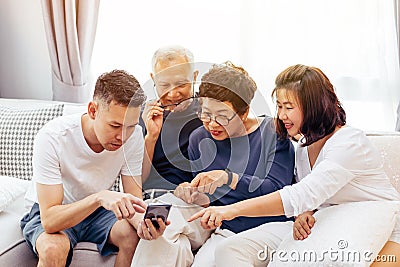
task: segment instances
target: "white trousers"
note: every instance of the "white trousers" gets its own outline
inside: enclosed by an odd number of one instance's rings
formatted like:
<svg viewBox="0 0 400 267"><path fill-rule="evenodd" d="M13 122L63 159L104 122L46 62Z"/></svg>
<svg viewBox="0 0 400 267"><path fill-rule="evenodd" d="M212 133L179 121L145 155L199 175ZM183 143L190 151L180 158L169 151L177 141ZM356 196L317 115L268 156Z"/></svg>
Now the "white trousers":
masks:
<svg viewBox="0 0 400 267"><path fill-rule="evenodd" d="M288 235L292 236L293 232L293 222L289 221L287 222L270 222L249 230L237 234L226 239L218 244L215 250L215 261L217 267L251 267L255 266L260 267L282 265L278 260L275 253L275 260L270 261L271 257L273 257L273 251L279 251L279 245ZM396 225L389 240L400 244L400 215L398 215Z"/></svg>
<svg viewBox="0 0 400 267"><path fill-rule="evenodd" d="M227 238L232 236L236 234L230 230L217 228L211 235L211 237L204 243L196 254L193 262L192 267L214 267L216 266L215 257L215 252L216 248L221 242Z"/></svg>
<svg viewBox="0 0 400 267"><path fill-rule="evenodd" d="M270 258L269 252L270 253L278 248L280 244L287 235L292 235L293 223L291 220L286 222L270 222L237 234L230 237L220 242L215 249L215 258L216 266L221 267L225 266L228 267L251 267L255 266L259 267L268 265Z"/></svg>
<svg viewBox="0 0 400 267"><path fill-rule="evenodd" d="M203 229L200 224L200 218L195 221L188 223L187 221L193 214L202 209L200 206L187 203L170 193L167 193L154 200L153 202L166 203L172 204L168 219L171 223L165 230L163 235L155 240L140 240L135 252L131 267L138 267L162 266L171 267L184 267L191 266L194 258L192 250L196 250L205 243L213 231Z"/></svg>

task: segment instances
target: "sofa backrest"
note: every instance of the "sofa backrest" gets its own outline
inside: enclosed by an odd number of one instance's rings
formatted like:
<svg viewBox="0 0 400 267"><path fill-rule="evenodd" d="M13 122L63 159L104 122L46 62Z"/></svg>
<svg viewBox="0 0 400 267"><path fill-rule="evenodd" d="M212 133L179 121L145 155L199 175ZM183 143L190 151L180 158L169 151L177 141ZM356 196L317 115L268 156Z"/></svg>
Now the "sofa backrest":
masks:
<svg viewBox="0 0 400 267"><path fill-rule="evenodd" d="M18 178L25 180L30 180L32 176L32 166L33 144L34 138L41 127L49 121L59 116L77 113L84 113L87 109L87 104L82 104L42 100L20 99L12 99L0 98L0 175ZM116 181L111 189L116 191L120 191L120 179L116 176Z"/></svg>
<svg viewBox="0 0 400 267"><path fill-rule="evenodd" d="M26 109L36 109L51 106L58 104L63 104L64 106L63 111L63 115L67 115L81 112L85 112L87 108L87 104L79 103L62 102L56 101L45 100L23 99L14 99L0 98L0 106L9 107L9 108Z"/></svg>
<svg viewBox="0 0 400 267"><path fill-rule="evenodd" d="M367 133L367 135L370 140L376 147L379 150L384 162L384 169L394 187L400 192L400 154L399 149L400 151L400 133L393 132L387 133L382 133L376 132L374 133Z"/></svg>

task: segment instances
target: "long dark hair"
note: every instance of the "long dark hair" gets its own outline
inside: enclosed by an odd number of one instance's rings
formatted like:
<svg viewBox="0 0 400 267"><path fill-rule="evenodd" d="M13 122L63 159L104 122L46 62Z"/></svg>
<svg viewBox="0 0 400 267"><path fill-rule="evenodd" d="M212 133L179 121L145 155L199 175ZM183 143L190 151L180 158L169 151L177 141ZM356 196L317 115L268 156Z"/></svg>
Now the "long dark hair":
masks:
<svg viewBox="0 0 400 267"><path fill-rule="evenodd" d="M336 126L343 126L346 122L346 114L334 91L334 88L326 75L319 68L297 64L286 69L278 75L275 81L276 86L272 93L272 97L276 97L277 91L283 89L292 94L296 99L300 108L303 113L303 122L300 128L300 132L304 135L306 141L302 146L307 146L330 134L335 130ZM289 136L283 122L277 118L276 123L278 135L283 138Z"/></svg>

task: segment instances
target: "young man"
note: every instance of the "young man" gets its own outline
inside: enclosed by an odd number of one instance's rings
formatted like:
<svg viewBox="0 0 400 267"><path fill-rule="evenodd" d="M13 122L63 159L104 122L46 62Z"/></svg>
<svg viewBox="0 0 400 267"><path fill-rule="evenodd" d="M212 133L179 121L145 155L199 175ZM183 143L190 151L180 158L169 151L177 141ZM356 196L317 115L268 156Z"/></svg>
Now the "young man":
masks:
<svg viewBox="0 0 400 267"><path fill-rule="evenodd" d="M87 113L60 117L50 122L41 129L35 139L33 157L33 172L32 185L26 195L26 206L30 212L21 219L23 234L29 246L39 257L38 266L62 266L69 265L72 257L73 248L79 241L89 241L97 244L100 254L104 256L119 250L114 266L129 266L138 240L132 218L136 212L143 213L146 206L141 199L141 170L143 154L143 139L139 122L140 108L145 99L144 93L136 79L124 71L114 70L99 77L96 83L93 99L88 105ZM121 176L124 193L109 190L119 175Z"/></svg>
<svg viewBox="0 0 400 267"><path fill-rule="evenodd" d="M171 190L175 189L177 185L191 180L192 176L188 159L188 154L187 150L190 133L203 124L196 116L196 103L193 99L194 91L194 85L199 71L194 70L194 61L193 54L187 49L180 46L167 46L158 49L154 54L152 60L152 65L153 71L150 75L155 87L158 99L147 104L142 116L140 123L145 130L145 154L143 162L143 187L147 192L146 196L153 199Z"/></svg>

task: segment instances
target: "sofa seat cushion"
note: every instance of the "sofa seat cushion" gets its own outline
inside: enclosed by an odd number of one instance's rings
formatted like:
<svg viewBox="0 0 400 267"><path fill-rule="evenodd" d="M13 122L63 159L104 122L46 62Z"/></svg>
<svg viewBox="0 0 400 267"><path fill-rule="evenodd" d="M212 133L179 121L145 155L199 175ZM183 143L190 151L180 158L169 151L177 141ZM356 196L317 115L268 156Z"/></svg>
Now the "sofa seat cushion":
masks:
<svg viewBox="0 0 400 267"><path fill-rule="evenodd" d="M20 220L24 212L24 196L22 195L2 212L0 212L0 228L2 232L2 235L0 239L0 266L22 266L29 267L37 266L37 258L27 245L22 235L22 232L19 225ZM74 250L74 256L72 260L71 266L113 266L115 262L115 254L103 258L98 252L96 244L87 242L82 242L77 244Z"/></svg>
<svg viewBox="0 0 400 267"><path fill-rule="evenodd" d="M114 266L116 254L112 254L103 258L98 252L97 249L96 244L92 243L84 242L80 242L74 249L73 256L70 267L98 266L106 267L110 267ZM0 252L0 260L1 266L16 266L33 267L37 267L38 259L31 250L23 238L16 242L12 244L9 248L4 251Z"/></svg>
<svg viewBox="0 0 400 267"><path fill-rule="evenodd" d="M24 208L24 197L25 196L21 195L9 206L5 210L0 213L0 227L2 234L0 241L0 256L3 251L8 249L11 246L15 244L20 240L23 239L21 230L19 224L19 222L22 216Z"/></svg>

